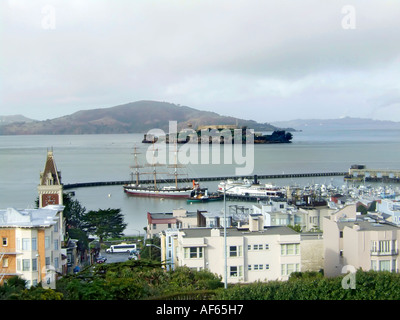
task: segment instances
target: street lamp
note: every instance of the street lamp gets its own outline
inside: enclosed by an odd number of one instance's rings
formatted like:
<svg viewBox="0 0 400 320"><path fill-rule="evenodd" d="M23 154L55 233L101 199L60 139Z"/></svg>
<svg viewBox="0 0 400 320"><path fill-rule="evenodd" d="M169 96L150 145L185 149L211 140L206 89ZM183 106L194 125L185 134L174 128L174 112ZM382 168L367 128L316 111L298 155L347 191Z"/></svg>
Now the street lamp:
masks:
<svg viewBox="0 0 400 320"><path fill-rule="evenodd" d="M161 247L157 246L156 245L147 243L146 246L147 247L153 247L151 246L158 248L160 251L161 253L162 251ZM152 259L152 255L151 250L150 248L150 259Z"/></svg>
<svg viewBox="0 0 400 320"><path fill-rule="evenodd" d="M159 249L160 250L162 250L161 247L157 246L153 244L146 244L147 247L153 246Z"/></svg>
<svg viewBox="0 0 400 320"><path fill-rule="evenodd" d="M226 191L227 191L235 187L236 186L229 187L231 188L226 189L226 184L224 187L224 275L225 273L224 282L224 288L227 289L227 240L226 223L227 225L226 216Z"/></svg>

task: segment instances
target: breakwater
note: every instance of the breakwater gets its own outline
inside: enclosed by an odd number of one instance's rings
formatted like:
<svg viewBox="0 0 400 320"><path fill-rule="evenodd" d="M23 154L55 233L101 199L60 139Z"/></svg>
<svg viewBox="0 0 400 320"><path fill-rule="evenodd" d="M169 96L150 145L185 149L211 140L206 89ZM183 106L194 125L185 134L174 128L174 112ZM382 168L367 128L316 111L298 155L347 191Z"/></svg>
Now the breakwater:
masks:
<svg viewBox="0 0 400 320"><path fill-rule="evenodd" d="M348 174L347 172L324 172L320 173L298 173L276 174L262 175L240 176L224 176L204 177L200 177L186 178L178 179L178 182L186 182L194 180L197 182L208 181L223 181L229 179L247 179L251 180L255 178L260 179L273 179L296 178L319 177L340 176L344 176ZM65 184L63 186L64 190L80 188L89 187L109 186L116 185L123 185L128 184L133 182L130 180L124 180L120 181L110 181L88 182ZM145 180L140 180L140 184L151 184L155 181L151 179L143 179ZM175 183L175 179L164 179L159 183Z"/></svg>

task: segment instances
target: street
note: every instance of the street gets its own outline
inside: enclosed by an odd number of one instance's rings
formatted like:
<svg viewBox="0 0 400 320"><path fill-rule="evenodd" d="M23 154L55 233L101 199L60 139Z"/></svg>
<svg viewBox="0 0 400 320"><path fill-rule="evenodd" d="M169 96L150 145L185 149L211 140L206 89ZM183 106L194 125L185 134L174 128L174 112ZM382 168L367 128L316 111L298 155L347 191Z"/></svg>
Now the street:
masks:
<svg viewBox="0 0 400 320"><path fill-rule="evenodd" d="M111 253L101 252L100 255L101 256L106 258L107 259L105 263L123 262L128 260L129 253Z"/></svg>

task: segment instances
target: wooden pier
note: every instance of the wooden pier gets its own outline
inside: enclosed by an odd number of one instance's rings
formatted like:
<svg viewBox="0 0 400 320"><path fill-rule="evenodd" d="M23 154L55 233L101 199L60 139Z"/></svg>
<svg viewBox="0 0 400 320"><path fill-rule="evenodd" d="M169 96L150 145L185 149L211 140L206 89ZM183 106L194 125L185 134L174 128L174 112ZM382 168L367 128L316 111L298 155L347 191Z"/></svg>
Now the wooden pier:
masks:
<svg viewBox="0 0 400 320"><path fill-rule="evenodd" d="M274 179L297 178L317 177L344 176L349 174L346 172L325 172L323 173L308 173L286 174L255 175L247 176L226 176L204 177L186 178L182 179L178 179L178 182L186 182L194 180L197 182L212 181L222 181L230 179L246 179L253 180L255 176L259 179ZM64 190L88 187L113 186L111 185L123 185L133 183L129 179L124 181L111 181L89 182L76 183L66 184L63 185ZM140 184L150 184L155 181L151 179L140 180ZM175 179L163 179L163 183L175 183Z"/></svg>

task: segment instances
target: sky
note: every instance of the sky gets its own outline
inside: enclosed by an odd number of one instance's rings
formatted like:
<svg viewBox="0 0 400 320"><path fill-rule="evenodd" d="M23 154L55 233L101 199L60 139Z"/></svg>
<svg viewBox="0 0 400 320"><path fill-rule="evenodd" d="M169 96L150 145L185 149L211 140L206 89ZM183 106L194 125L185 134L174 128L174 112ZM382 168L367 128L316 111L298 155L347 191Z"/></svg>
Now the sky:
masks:
<svg viewBox="0 0 400 320"><path fill-rule="evenodd" d="M2 0L0 6L0 115L20 114L38 120L50 119L89 109L110 107L140 100L164 101L245 119L267 122L301 119L328 119L344 117L356 117L400 121L400 0L329 0L66 0Z"/></svg>

